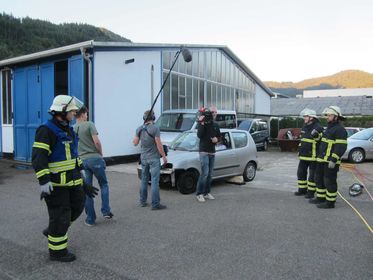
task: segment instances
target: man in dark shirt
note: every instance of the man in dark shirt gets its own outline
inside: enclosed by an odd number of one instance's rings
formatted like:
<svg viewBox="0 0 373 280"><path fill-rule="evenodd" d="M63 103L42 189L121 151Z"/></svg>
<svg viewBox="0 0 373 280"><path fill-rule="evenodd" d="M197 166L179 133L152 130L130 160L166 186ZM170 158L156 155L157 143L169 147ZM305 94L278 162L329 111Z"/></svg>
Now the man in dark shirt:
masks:
<svg viewBox="0 0 373 280"><path fill-rule="evenodd" d="M217 111L216 107L211 107L210 110L202 110L202 113L198 120L199 122L197 128L198 130L197 135L200 140L199 147L199 153L201 165L201 173L198 180L197 185L197 190L196 197L199 202L205 202L205 199L209 199L212 200L216 198L210 194L211 182L211 177L214 166L215 158L215 146L218 142L220 137L220 130L218 125L214 121L217 115Z"/></svg>

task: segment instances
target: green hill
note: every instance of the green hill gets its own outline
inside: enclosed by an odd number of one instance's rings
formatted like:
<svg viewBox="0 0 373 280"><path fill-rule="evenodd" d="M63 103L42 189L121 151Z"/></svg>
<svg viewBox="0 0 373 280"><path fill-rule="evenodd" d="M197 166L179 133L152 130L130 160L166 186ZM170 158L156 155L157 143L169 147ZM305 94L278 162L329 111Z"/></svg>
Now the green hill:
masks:
<svg viewBox="0 0 373 280"><path fill-rule="evenodd" d="M69 23L59 24L54 24L45 20L32 19L28 17L24 18L17 18L13 16L2 13L0 16L0 60L54 48L72 44L89 40L104 41L131 42L129 40L114 33L106 29L86 24Z"/></svg>
<svg viewBox="0 0 373 280"><path fill-rule="evenodd" d="M296 83L290 82L276 82L272 81L264 82L272 91L281 93L286 94L293 97L297 94L302 94L304 90L330 89L347 88L373 88L373 74L367 72L356 70L346 70L340 72L333 75L322 77L307 79Z"/></svg>

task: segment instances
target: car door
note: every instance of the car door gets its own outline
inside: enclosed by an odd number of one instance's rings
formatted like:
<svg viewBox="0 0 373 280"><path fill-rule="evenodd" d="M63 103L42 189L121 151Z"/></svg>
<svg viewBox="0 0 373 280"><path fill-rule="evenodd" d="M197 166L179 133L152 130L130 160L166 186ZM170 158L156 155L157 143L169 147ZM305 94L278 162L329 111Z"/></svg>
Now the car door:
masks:
<svg viewBox="0 0 373 280"><path fill-rule="evenodd" d="M250 154L250 149L248 145L249 140L248 137L250 137L246 132L242 131L233 131L235 132L231 132L234 148L235 153L236 155L235 168L235 172L236 174L240 172L240 169L242 172L247 163L252 157ZM250 148L254 150L256 154L256 148L255 150L253 146Z"/></svg>
<svg viewBox="0 0 373 280"><path fill-rule="evenodd" d="M232 147L232 142L231 135L227 132L223 132L222 135L221 142L216 146L215 163L213 172L212 176L215 177L213 178L226 176L234 173L237 168L236 155L235 151Z"/></svg>
<svg viewBox="0 0 373 280"><path fill-rule="evenodd" d="M257 121L253 121L252 125L249 132L250 132L251 135L253 139L256 144L260 142L260 136L258 123Z"/></svg>

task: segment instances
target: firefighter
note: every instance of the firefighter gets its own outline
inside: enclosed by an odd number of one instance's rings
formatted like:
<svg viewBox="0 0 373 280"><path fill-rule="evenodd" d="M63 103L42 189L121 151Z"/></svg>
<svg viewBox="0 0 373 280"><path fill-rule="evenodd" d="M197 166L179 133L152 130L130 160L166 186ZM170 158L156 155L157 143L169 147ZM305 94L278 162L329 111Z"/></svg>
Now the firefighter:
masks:
<svg viewBox="0 0 373 280"><path fill-rule="evenodd" d="M323 129L319 122L315 111L307 108L305 108L300 114L304 120L304 125L301 132L301 137L299 147L299 163L297 172L298 182L298 190L294 193L296 196L300 196L305 195L305 198L312 198L316 190L316 186L314 178L316 166L316 157L317 147L321 137ZM307 178L307 172L308 174L308 181Z"/></svg>
<svg viewBox="0 0 373 280"><path fill-rule="evenodd" d="M315 175L316 185L316 198L310 200L310 203L317 204L317 207L325 209L334 208L337 195L337 175L341 161L341 158L347 148L347 133L340 121L346 119L342 115L340 108L336 106L330 106L324 109L323 113L326 117L328 124L326 130L325 130L321 139L317 155L317 167Z"/></svg>
<svg viewBox="0 0 373 280"><path fill-rule="evenodd" d="M70 262L76 259L75 255L68 251L67 246L68 239L67 234L68 229L71 223L79 217L84 207L85 194L93 196L97 193L97 189L91 186L83 185L83 181L81 172L82 168L82 162L78 157L77 148L78 142L78 138L69 124L73 119L77 110L83 105L81 101L74 97L66 95L58 95L54 99L49 111L53 118L48 121L37 129L32 151L32 164L40 185L41 194L40 199L44 198L48 209L49 219L49 226L42 233L48 237L48 244L50 260L65 262Z"/></svg>

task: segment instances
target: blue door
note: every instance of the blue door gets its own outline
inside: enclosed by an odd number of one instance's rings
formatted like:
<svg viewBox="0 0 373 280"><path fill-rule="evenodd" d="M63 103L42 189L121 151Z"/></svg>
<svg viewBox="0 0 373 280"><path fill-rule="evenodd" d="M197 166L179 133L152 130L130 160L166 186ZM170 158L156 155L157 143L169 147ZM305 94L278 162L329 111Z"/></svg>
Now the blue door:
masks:
<svg viewBox="0 0 373 280"><path fill-rule="evenodd" d="M69 95L74 96L80 99L81 101L86 102L84 98L84 60L82 56L80 55L76 55L78 56L74 56L69 59L69 63L68 78L69 76L68 89Z"/></svg>
<svg viewBox="0 0 373 280"><path fill-rule="evenodd" d="M34 140L36 131L39 126L50 118L48 111L54 97L54 63L50 63L37 66L35 65L30 67L18 69L14 72L14 140L15 160L31 162L32 151L32 147Z"/></svg>
<svg viewBox="0 0 373 280"><path fill-rule="evenodd" d="M27 81L26 68L23 68L14 70L14 88L13 86L14 100L14 153L15 151L14 158L17 160L22 161L26 161L28 149L27 148L28 143L27 138L27 129L26 127L28 122L27 117Z"/></svg>
<svg viewBox="0 0 373 280"><path fill-rule="evenodd" d="M46 64L42 64L40 67L40 71L41 93L41 123L44 123L51 118L51 116L48 112L54 98L54 63L50 63Z"/></svg>
<svg viewBox="0 0 373 280"><path fill-rule="evenodd" d="M27 131L27 152L26 161L31 161L31 157L32 147L34 140L36 129L40 126L41 122L41 97L39 69L38 67L31 67L27 69L27 91L28 107L27 114L28 118Z"/></svg>

